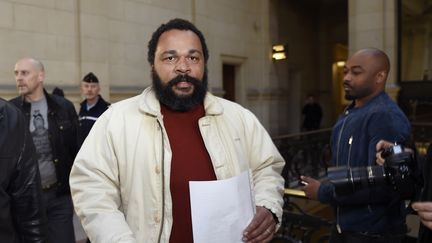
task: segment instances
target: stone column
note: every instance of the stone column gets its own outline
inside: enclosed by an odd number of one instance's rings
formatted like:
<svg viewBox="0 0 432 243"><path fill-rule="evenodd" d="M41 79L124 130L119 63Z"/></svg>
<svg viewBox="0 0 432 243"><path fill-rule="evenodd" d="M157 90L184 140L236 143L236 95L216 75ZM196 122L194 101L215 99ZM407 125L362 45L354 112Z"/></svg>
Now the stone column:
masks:
<svg viewBox="0 0 432 243"><path fill-rule="evenodd" d="M112 5L103 1L93 1L77 0L77 14L78 20L77 27L79 45L78 43L78 57L80 76L80 80L77 80L79 85L81 82L81 78L89 72L93 72L99 78L101 89L101 94L105 100L110 101L110 87L111 83L110 70L110 38L110 23L108 17L110 8Z"/></svg>
<svg viewBox="0 0 432 243"><path fill-rule="evenodd" d="M395 98L399 89L396 83L397 53L397 22L396 0L349 0L348 8L349 20L349 54L352 54L359 49L369 47L373 47L378 48L386 52L389 57L391 65L391 68L387 82L386 89L390 96Z"/></svg>

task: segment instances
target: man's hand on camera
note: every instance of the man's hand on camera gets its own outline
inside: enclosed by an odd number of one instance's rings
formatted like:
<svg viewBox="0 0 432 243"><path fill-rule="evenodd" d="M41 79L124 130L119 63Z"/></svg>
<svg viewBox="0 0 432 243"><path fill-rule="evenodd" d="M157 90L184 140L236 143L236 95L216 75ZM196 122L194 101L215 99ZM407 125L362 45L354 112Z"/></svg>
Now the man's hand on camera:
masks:
<svg viewBox="0 0 432 243"><path fill-rule="evenodd" d="M382 151L391 147L395 146L395 144L385 140L380 140L376 145L376 163L382 166L383 165L384 165L385 160L382 156ZM403 152L406 152L413 153L413 150L405 147Z"/></svg>
<svg viewBox="0 0 432 243"><path fill-rule="evenodd" d="M376 145L376 163L382 166L382 164L383 166L385 161L384 159L381 155L381 153L383 150L391 147L395 144L385 140L380 140Z"/></svg>
<svg viewBox="0 0 432 243"><path fill-rule="evenodd" d="M301 176L302 183L304 186L302 189L305 193L308 198L316 200L318 199L318 191L320 187L321 183L317 180L310 177L305 176Z"/></svg>

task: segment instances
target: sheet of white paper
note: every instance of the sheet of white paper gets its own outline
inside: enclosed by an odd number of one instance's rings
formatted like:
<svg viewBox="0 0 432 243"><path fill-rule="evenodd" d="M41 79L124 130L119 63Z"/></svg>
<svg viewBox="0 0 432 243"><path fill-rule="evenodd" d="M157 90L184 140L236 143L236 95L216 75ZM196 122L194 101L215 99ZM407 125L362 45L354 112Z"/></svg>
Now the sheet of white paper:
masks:
<svg viewBox="0 0 432 243"><path fill-rule="evenodd" d="M213 181L189 181L192 219L193 233L194 243L242 243L242 233L252 219L255 211L255 208L252 196L251 185L249 177L249 171L245 171L239 175L230 179Z"/></svg>

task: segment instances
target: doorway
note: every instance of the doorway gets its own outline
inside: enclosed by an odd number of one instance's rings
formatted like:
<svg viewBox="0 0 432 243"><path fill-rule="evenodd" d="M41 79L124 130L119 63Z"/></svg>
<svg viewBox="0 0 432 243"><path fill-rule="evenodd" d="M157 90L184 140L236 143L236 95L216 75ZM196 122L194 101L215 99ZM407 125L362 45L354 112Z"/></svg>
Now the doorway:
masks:
<svg viewBox="0 0 432 243"><path fill-rule="evenodd" d="M236 65L226 64L224 62L222 71L223 75L223 87L224 93L223 98L227 99L231 101L236 101L236 74Z"/></svg>

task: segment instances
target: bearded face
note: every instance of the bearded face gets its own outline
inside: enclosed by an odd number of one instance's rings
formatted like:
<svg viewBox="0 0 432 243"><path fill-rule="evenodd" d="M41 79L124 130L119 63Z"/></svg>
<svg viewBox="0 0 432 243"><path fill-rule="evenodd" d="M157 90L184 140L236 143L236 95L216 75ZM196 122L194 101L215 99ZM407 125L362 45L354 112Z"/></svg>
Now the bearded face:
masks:
<svg viewBox="0 0 432 243"><path fill-rule="evenodd" d="M207 75L207 69L205 69L204 74L202 80L197 79L190 76L186 74L177 76L165 84L161 80L157 72L153 68L152 72L152 76L153 86L155 89L157 97L161 103L165 105L171 109L175 111L185 112L190 110L203 102L207 91L208 86ZM180 82L185 82L193 85L193 92L188 95L178 94L174 92L174 86L177 86Z"/></svg>
<svg viewBox="0 0 432 243"><path fill-rule="evenodd" d="M348 81L344 81L345 99L348 100L354 100L363 98L369 96L374 90L372 86L367 84L362 85L364 86L356 85L353 83Z"/></svg>

